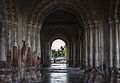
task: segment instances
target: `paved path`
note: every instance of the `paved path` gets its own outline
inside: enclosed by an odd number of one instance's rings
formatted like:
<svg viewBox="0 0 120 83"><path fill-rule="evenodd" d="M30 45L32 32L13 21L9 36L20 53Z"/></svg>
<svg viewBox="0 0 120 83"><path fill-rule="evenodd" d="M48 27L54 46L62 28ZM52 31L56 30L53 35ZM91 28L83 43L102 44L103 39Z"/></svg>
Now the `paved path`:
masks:
<svg viewBox="0 0 120 83"><path fill-rule="evenodd" d="M67 64L52 64L51 67L47 68L43 68L42 73L42 79L43 79L41 83L81 83L81 76L83 75L83 71L81 70L79 69L81 68L69 68L65 65Z"/></svg>

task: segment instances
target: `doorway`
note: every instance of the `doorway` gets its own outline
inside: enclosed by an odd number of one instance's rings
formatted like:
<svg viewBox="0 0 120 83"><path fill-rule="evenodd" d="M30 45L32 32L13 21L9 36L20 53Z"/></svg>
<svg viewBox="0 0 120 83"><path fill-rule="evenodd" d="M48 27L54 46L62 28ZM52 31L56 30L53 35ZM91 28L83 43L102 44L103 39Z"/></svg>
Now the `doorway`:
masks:
<svg viewBox="0 0 120 83"><path fill-rule="evenodd" d="M53 41L51 47L51 63L65 64L66 62L66 61L67 55L66 57L67 53L67 49L66 51L67 47L64 41L60 39L57 39Z"/></svg>

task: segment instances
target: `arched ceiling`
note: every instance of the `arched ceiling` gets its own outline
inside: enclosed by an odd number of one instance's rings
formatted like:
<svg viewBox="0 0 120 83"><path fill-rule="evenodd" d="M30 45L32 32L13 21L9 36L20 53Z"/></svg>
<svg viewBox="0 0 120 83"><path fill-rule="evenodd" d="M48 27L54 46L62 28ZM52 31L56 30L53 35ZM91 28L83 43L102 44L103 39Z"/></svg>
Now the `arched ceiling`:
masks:
<svg viewBox="0 0 120 83"><path fill-rule="evenodd" d="M59 9L61 10L57 10L49 14L45 19L43 23L43 25L41 31L41 33L42 31L45 36L46 34L46 37L45 37L47 41L52 40L49 38L55 37L53 36L58 36L58 34L60 38L60 34L63 38L63 36L66 37L69 41L73 41L71 40L76 37L74 35L77 33L79 33L79 29L82 28L81 26L77 27L78 23L79 25L80 23L78 19L80 19L76 17L72 12L68 12L67 10L63 10Z"/></svg>
<svg viewBox="0 0 120 83"><path fill-rule="evenodd" d="M102 22L104 21L101 21L106 19L106 21L111 20L113 20L117 18L120 18L120 1L118 0L3 0L4 8L4 16L6 19L15 21L15 22L19 20L19 18L21 18L26 21L27 24L32 24L41 26L41 19L44 18L45 12L47 12L47 13L53 9L57 7L58 8L63 8L67 7L76 11L80 15L82 20L83 20L84 25L87 25L94 24L94 23L96 20ZM2 0L1 1L2 3Z"/></svg>
<svg viewBox="0 0 120 83"><path fill-rule="evenodd" d="M77 24L79 21L77 17L71 13L65 10L59 9L61 10L56 10L56 11L49 14L45 19L44 24L58 25L69 24Z"/></svg>
<svg viewBox="0 0 120 83"><path fill-rule="evenodd" d="M51 11L51 9L53 9L57 7L58 8L65 8L72 9L77 12L78 12L78 13L82 18L82 20L85 20L85 15L86 11L85 13L86 9L88 11L90 10L91 12L96 9L96 4L98 4L96 0L14 0L15 2L15 4L20 14L21 11L21 14L26 16L26 19L27 23L39 24L40 25L42 17L43 19L46 11L47 12Z"/></svg>
<svg viewBox="0 0 120 83"><path fill-rule="evenodd" d="M69 43L73 44L74 39L76 38L76 34L80 33L79 32L79 30L77 29L83 28L79 26L78 28L77 25L80 24L79 19L80 18L75 17L77 16L71 12L66 11L68 10L58 9L60 10L57 10L48 14L48 17L47 15L43 23L43 25L41 31L41 36L42 40L41 40L43 44L46 43L51 43L54 39L58 38L62 39L66 41L67 45L71 44Z"/></svg>

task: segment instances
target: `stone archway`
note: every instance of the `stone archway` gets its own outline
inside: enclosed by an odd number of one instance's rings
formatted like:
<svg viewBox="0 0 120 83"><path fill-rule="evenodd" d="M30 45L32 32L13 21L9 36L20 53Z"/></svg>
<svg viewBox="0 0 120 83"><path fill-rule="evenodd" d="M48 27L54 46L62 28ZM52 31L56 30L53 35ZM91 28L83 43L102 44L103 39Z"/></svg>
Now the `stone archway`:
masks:
<svg viewBox="0 0 120 83"><path fill-rule="evenodd" d="M63 39L57 38L53 40L52 42L50 43L50 50L49 50L49 54L51 58L51 60L53 60L54 59L54 61L51 61L51 65L52 63L56 63L55 58L57 58L59 60L59 63L60 63L60 60L59 59L61 58L61 63L63 61L62 58L64 57L65 60L67 59L67 56L68 56L68 51L66 49L69 47L66 45L66 43ZM59 55L57 53L59 53ZM64 63L66 62L64 61ZM56 57L59 57L59 58ZM63 57L61 58L61 57ZM55 52L56 52L56 53Z"/></svg>
<svg viewBox="0 0 120 83"><path fill-rule="evenodd" d="M66 56L68 62L67 63L69 66L70 64L70 59L72 56L71 51L70 53L71 49L70 46L71 48L70 44L71 46L70 41L71 40L69 40L64 36L60 35L56 35L52 37L51 37L47 43L49 45L47 45L49 49L48 48L49 53L48 51L49 55L48 53L49 57L51 53L51 48L52 44L55 40L59 39L65 42L67 50L67 56L66 54L67 58Z"/></svg>
<svg viewBox="0 0 120 83"><path fill-rule="evenodd" d="M45 19L43 23L43 25L41 31L41 38L42 52L43 64L46 57L47 56L49 56L49 51L50 45L53 40L57 38L60 38L64 40L68 43L70 50L69 55L70 53L69 61L69 65L72 66L79 66L80 64L80 53L79 49L80 51L79 40L79 35L78 35L80 32L80 27L81 27L79 23L79 18L71 12L68 11L64 9L57 9L53 12L48 14L48 15ZM77 37L76 35L77 33Z"/></svg>

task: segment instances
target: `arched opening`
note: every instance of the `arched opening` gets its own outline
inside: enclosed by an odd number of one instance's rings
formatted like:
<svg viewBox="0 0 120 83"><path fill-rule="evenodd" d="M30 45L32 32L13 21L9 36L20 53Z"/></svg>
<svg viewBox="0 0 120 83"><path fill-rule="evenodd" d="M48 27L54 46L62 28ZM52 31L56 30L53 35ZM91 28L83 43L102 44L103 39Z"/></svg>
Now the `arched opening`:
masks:
<svg viewBox="0 0 120 83"><path fill-rule="evenodd" d="M67 54L67 48L66 44L63 40L59 39L57 39L53 41L51 47L51 63L55 63L66 64Z"/></svg>
<svg viewBox="0 0 120 83"><path fill-rule="evenodd" d="M42 49L41 55L42 61L45 66L49 66L51 63L51 43L56 39L62 39L66 44L69 49L67 60L68 60L68 66L72 66L70 67L76 66L76 67L80 66L80 52L79 54L80 46L77 44L80 42L79 39L80 30L82 27L81 22L80 24L79 18L73 13L75 12L72 12L66 9L56 9L55 11L51 12L50 11L46 17L45 15L44 23L43 21L42 27L40 31L41 35L41 51Z"/></svg>

